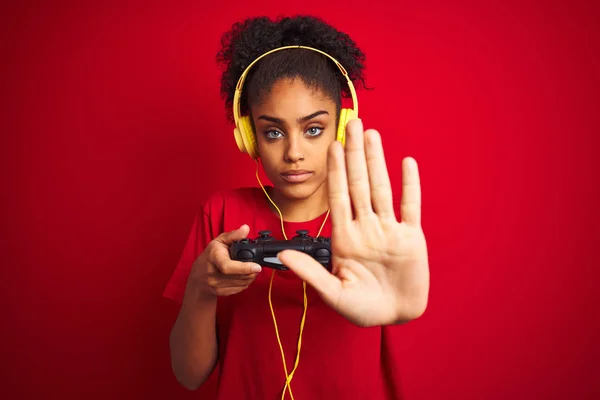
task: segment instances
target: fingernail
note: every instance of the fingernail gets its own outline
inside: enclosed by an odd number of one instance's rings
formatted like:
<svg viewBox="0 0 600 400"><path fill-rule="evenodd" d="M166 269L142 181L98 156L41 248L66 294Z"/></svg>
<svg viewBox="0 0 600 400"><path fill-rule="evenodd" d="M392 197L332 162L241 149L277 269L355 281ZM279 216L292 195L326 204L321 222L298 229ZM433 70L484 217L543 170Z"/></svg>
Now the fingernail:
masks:
<svg viewBox="0 0 600 400"><path fill-rule="evenodd" d="M252 267L252 271L253 273L257 273L261 272L262 269L260 265L253 265Z"/></svg>

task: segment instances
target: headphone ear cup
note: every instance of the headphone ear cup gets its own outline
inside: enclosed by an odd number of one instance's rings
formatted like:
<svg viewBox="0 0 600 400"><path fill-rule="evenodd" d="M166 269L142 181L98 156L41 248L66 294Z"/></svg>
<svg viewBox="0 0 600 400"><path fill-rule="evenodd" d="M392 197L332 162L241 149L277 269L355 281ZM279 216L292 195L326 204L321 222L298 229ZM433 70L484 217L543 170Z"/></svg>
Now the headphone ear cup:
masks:
<svg viewBox="0 0 600 400"><path fill-rule="evenodd" d="M245 149L248 154L254 159L258 157L258 152L255 134L254 134L251 121L250 116L242 116L239 121L239 129L241 138L244 144Z"/></svg>
<svg viewBox="0 0 600 400"><path fill-rule="evenodd" d="M234 130L234 137L239 150L243 153L247 153L244 143L242 134L239 128L237 126Z"/></svg>
<svg viewBox="0 0 600 400"><path fill-rule="evenodd" d="M346 126L350 119L349 118L354 114L354 110L345 108L343 108L340 112L339 122L337 131L336 140L340 142L345 146L346 138Z"/></svg>

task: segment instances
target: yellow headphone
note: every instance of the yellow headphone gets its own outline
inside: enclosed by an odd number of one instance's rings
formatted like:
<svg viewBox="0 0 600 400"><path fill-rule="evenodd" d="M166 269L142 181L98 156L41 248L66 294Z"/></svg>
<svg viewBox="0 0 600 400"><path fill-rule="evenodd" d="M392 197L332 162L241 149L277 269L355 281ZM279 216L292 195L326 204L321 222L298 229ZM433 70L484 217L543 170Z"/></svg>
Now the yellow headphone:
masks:
<svg viewBox="0 0 600 400"><path fill-rule="evenodd" d="M314 51L324 55L333 61L340 70L345 79L350 90L353 104L353 108L342 108L340 112L338 128L337 129L336 140L345 145L346 131L346 125L350 120L358 118L358 104L355 89L345 69L338 61L328 54L320 50L310 47L297 45L280 47L265 53L256 59L247 67L238 80L234 96L233 107L233 114L235 123L234 136L238 147L241 152L247 153L254 159L258 159L258 150L255 133L252 127L251 116L241 116L240 109L241 98L244 82L250 69L261 59L266 56L277 51L295 48L306 49Z"/></svg>

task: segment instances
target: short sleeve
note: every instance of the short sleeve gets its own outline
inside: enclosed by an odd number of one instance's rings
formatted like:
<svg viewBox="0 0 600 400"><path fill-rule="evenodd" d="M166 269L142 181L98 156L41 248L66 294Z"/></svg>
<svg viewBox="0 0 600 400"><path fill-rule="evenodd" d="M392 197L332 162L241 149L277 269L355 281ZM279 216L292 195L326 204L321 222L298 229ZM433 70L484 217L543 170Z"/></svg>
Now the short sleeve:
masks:
<svg viewBox="0 0 600 400"><path fill-rule="evenodd" d="M196 217L178 263L163 293L164 298L165 297L181 303L183 299L191 268L196 259L199 257L213 237L211 218L206 207L202 207Z"/></svg>

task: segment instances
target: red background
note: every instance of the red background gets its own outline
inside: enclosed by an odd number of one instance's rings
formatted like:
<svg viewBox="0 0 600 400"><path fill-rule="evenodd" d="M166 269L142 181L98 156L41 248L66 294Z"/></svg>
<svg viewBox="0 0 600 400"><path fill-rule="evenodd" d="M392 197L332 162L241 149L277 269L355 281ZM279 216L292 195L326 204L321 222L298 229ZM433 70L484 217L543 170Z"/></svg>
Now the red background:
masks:
<svg viewBox="0 0 600 400"><path fill-rule="evenodd" d="M221 34L235 21L248 16L305 12L320 16L351 35L367 54L367 83L374 91L359 90L361 118L382 133L392 179L399 189L401 157L412 155L419 161L423 188L423 222L429 245L432 277L430 306L424 317L406 326L398 349L403 355L404 385L408 399L588 399L600 397L599 254L598 205L600 201L597 169L600 54L597 5L566 2L400 2L393 6L359 1L306 1L299 6L272 0L207 2L145 2L21 2L21 6L2 6L1 200L0 399L50 398L51 393L66 399L197 398L200 393L186 392L171 376L167 337L178 307L160 296L174 268L201 198L217 188L255 184L251 160L238 152L218 94L219 76L215 61Z"/></svg>

